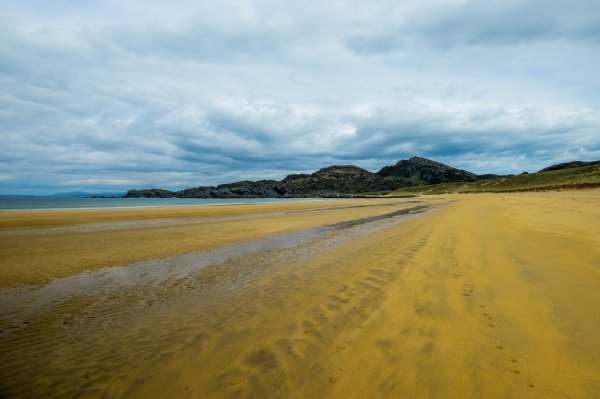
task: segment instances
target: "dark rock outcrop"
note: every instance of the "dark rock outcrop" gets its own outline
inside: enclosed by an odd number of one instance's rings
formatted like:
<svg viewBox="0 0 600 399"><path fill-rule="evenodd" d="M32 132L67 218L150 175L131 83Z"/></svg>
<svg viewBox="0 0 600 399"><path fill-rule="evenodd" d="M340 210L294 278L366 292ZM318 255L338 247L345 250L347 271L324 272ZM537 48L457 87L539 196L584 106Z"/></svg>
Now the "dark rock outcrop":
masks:
<svg viewBox="0 0 600 399"><path fill-rule="evenodd" d="M402 186L397 183L383 178L364 169L350 165L336 165L321 169L310 175L291 175L286 177L283 181L293 188L295 194L300 194L309 193L314 194L329 195L333 193L348 194L364 193L386 191Z"/></svg>
<svg viewBox="0 0 600 399"><path fill-rule="evenodd" d="M151 188L153 189L130 190L126 193L125 197L136 198L142 198L140 197L149 198L168 198L173 197L175 193L171 191L155 188Z"/></svg>
<svg viewBox="0 0 600 399"><path fill-rule="evenodd" d="M361 193L388 191L404 186L398 181L391 179L385 179L359 167L349 165L326 167L312 174L293 174L286 176L282 181L264 180L255 182L245 181L215 186L203 186L187 189L174 193L174 197L219 198L256 197L331 197Z"/></svg>
<svg viewBox="0 0 600 399"><path fill-rule="evenodd" d="M417 184L434 184L450 182L469 182L478 180L477 175L467 171L454 168L438 162L423 158L417 157L413 157L408 160L401 160L392 166L387 166L378 171L377 175L385 177L395 177L413 181Z"/></svg>
<svg viewBox="0 0 600 399"><path fill-rule="evenodd" d="M215 186L201 186L174 192L159 189L141 190L130 190L125 197L174 197L197 198L227 198L294 197L327 197L350 196L355 194L378 193L391 191L407 186L448 182L464 182L477 180L477 176L467 171L456 169L440 163L419 157L414 157L408 160L402 160L392 166L383 167L377 174L352 165L336 165L323 168L312 174L290 174L280 181L271 180L249 181L243 181Z"/></svg>

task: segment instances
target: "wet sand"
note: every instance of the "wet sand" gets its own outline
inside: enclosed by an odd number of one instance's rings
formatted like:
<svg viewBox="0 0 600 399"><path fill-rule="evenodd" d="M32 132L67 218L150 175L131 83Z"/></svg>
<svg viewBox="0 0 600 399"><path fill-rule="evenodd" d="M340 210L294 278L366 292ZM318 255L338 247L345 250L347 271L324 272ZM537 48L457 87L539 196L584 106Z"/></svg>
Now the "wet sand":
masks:
<svg viewBox="0 0 600 399"><path fill-rule="evenodd" d="M46 224L43 229L63 229L78 226L72 231L56 230L40 234L27 232L37 224L15 224L0 231L11 231L2 240L26 234L27 239L127 233L143 234L150 229L160 240L179 231L182 242L193 227L204 234L195 236L196 246L175 247L158 261L148 259L133 266L87 268L83 276L76 267L49 283L19 288L13 278L0 289L0 392L8 397L35 397L318 398L394 397L399 398L596 398L600 396L600 190L568 192L456 196L380 202L350 201L337 209L293 209L244 210L250 214L193 215L199 219L176 226L158 217L155 226L81 227L81 223ZM246 233L218 239L220 232L242 226ZM132 219L94 220L94 223L132 223ZM46 256L67 259L58 254L47 248ZM110 259L111 246L107 246L102 259Z"/></svg>
<svg viewBox="0 0 600 399"><path fill-rule="evenodd" d="M332 201L251 205L159 208L78 210L62 211L8 212L0 213L0 252L2 259L0 266L0 287L34 283L43 283L55 278L109 266L124 265L151 259L163 258L193 251L209 250L227 244L266 237L278 234L390 212L391 207L403 208L412 205L416 200L379 199L367 201Z"/></svg>

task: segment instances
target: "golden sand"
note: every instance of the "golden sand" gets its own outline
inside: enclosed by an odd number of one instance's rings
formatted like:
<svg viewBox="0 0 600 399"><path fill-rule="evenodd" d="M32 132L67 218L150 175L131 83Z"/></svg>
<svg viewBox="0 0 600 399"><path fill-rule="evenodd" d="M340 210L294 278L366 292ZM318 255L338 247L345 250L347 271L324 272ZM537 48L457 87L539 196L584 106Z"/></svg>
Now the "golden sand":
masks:
<svg viewBox="0 0 600 399"><path fill-rule="evenodd" d="M415 200L376 199L370 200L313 202L228 206L94 210L15 212L0 213L0 252L2 259L0 266L0 287L31 283L43 283L51 279L108 266L125 265L150 259L166 257L188 252L207 250L227 244L373 215L389 212L390 206L399 203L399 208L406 207ZM128 222L148 221L146 225L139 223L139 227Z"/></svg>
<svg viewBox="0 0 600 399"><path fill-rule="evenodd" d="M9 396L82 397L265 398L600 398L600 190L587 191L491 195L485 194L426 199L443 205L428 212L391 223L369 235L352 238L350 230L295 248L245 255L181 279L104 295L90 291L22 320L27 324L9 325L5 314L1 348L0 387ZM306 214L293 226L326 224L410 205L340 209ZM273 218L283 223L297 216L276 214ZM253 218L244 220L248 229L257 228ZM226 229L234 220L210 228ZM266 223L266 215L256 217L256 223ZM185 241L186 226L179 226ZM275 227L264 234L276 234ZM202 237L213 236L210 229Z"/></svg>

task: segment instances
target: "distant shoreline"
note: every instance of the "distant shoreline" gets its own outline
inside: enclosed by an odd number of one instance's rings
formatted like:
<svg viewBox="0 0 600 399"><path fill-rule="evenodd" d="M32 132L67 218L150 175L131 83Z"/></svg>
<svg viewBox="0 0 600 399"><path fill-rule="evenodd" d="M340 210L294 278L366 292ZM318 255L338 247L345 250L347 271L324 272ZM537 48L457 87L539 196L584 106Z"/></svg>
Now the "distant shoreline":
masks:
<svg viewBox="0 0 600 399"><path fill-rule="evenodd" d="M307 202L324 201L349 198L227 198L219 199L175 198L90 198L22 197L9 199L0 197L0 212L23 212L95 210L126 209L163 208L181 208L194 207L217 206L248 205L293 202ZM115 203L111 205L103 204L90 204L91 201L110 201ZM18 204L18 202L25 202L30 204Z"/></svg>

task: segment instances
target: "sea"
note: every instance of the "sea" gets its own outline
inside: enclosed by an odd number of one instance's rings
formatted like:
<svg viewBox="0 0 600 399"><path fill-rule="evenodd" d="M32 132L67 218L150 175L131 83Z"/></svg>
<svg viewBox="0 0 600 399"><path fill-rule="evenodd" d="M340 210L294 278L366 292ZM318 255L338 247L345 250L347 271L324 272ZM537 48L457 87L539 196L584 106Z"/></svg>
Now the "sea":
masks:
<svg viewBox="0 0 600 399"><path fill-rule="evenodd" d="M323 201L329 199L299 198L251 198L217 199L173 198L76 198L54 197L42 197L0 196L0 211L50 210L73 209L130 208L188 206L228 205L290 202Z"/></svg>

